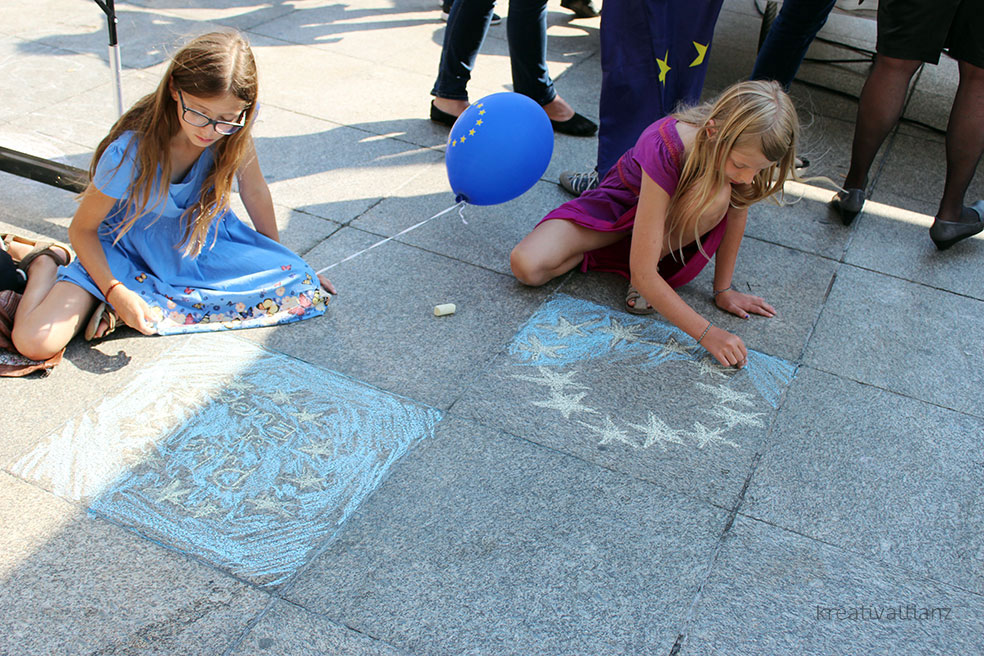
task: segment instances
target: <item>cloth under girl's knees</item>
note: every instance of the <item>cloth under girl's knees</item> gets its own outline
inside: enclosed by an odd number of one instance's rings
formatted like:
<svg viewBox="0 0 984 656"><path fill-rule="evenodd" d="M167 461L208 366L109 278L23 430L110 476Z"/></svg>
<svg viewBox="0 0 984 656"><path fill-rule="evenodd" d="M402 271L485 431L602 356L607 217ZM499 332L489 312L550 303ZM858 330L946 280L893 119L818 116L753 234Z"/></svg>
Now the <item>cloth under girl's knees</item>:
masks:
<svg viewBox="0 0 984 656"><path fill-rule="evenodd" d="M9 290L19 293L23 292L26 285L26 278L23 274L17 267L9 253L4 250L0 250L0 291Z"/></svg>

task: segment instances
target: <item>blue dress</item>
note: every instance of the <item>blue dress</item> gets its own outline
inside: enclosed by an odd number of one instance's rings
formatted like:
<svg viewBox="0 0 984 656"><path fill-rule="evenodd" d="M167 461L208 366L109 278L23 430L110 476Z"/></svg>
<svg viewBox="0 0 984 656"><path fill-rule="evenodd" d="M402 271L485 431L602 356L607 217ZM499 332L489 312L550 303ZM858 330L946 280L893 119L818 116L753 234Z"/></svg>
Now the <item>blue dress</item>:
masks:
<svg viewBox="0 0 984 656"><path fill-rule="evenodd" d="M98 231L112 275L147 301L154 316L156 331L160 335L267 326L323 315L327 299L312 268L291 250L242 223L231 210L223 213L211 225L204 246L197 257L186 256L182 247L182 212L196 202L213 161L211 148L205 150L180 182L170 184L166 200L154 205L160 194L148 204L148 209L115 245L116 227L124 222L128 187L137 174L136 143L126 150L135 135L128 131L108 146L98 162L93 182L101 192L118 200ZM80 286L98 299L105 299L78 259L60 269L58 278Z"/></svg>

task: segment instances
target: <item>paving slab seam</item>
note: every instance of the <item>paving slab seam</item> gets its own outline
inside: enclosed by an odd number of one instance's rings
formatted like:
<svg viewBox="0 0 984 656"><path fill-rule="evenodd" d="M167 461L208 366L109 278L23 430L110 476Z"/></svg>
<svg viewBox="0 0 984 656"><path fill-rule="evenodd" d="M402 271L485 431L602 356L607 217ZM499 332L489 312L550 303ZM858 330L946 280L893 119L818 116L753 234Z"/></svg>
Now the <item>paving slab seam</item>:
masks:
<svg viewBox="0 0 984 656"><path fill-rule="evenodd" d="M858 556L865 560L885 567L899 570L907 575L912 581L929 582L944 587L956 590L984 599L984 593L949 582L941 581L909 569L895 561L882 560L867 553L853 550L842 545L795 530L743 512L738 512L737 515L741 517L828 547Z"/></svg>
<svg viewBox="0 0 984 656"><path fill-rule="evenodd" d="M270 597L264 607L255 617L248 621L240 633L238 637L234 638L222 653L222 656L228 656L237 648L241 645L255 627L271 610L278 600L285 601L275 593L268 593Z"/></svg>
<svg viewBox="0 0 984 656"><path fill-rule="evenodd" d="M711 576L720 554L725 546L725 541L732 528L748 488L762 458L762 453L756 452L753 456L749 472L738 495L735 506L730 510L724 527L718 539L703 576L698 584L691 602L683 619L683 623L668 656L677 656L682 648L690 627L694 624L697 606L701 600L703 590L705 585ZM769 430L770 435L774 430L774 425Z"/></svg>
<svg viewBox="0 0 984 656"><path fill-rule="evenodd" d="M913 396L888 388L884 387L865 381L859 380L843 374L824 369L815 365L810 365L804 364L800 366L838 378L849 381L896 396L936 407L951 412L977 419L984 418L984 411L980 414L974 414L967 411L949 407L933 401Z"/></svg>
<svg viewBox="0 0 984 656"><path fill-rule="evenodd" d="M980 301L984 302L984 296L979 297L945 288L936 286L917 280L907 278L875 269L862 266L857 264L844 262L844 265L863 271L905 282L948 294L974 301Z"/></svg>

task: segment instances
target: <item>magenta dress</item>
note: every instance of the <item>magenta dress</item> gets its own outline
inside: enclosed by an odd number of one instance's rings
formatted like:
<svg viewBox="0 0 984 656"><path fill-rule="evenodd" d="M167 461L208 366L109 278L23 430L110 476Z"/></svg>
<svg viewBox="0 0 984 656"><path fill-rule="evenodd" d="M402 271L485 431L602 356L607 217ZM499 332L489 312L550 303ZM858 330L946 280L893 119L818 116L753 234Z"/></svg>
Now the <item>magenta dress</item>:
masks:
<svg viewBox="0 0 984 656"><path fill-rule="evenodd" d="M675 117L666 117L655 122L643 131L635 146L624 154L596 188L588 191L548 213L540 223L550 220L563 219L595 231L628 231L627 237L612 245L585 253L581 266L582 271L594 270L611 272L630 278L629 259L631 243L631 234L638 205L643 171L671 196L676 190L682 165L684 147L677 130ZM727 222L726 216L699 239L707 258L701 253L696 242L684 247L683 263L669 254L658 262L658 272L673 289L679 287L695 278L716 251L725 233Z"/></svg>

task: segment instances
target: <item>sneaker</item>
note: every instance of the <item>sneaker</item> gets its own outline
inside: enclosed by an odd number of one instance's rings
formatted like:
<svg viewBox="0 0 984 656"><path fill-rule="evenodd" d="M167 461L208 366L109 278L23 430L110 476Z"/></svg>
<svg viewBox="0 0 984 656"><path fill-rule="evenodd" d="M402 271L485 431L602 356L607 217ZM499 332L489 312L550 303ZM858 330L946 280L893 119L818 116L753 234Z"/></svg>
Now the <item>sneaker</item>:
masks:
<svg viewBox="0 0 984 656"><path fill-rule="evenodd" d="M559 179L560 184L563 189L574 196L579 196L587 191L598 187L599 181L597 171L592 170L587 172L579 172L565 171L560 174Z"/></svg>

